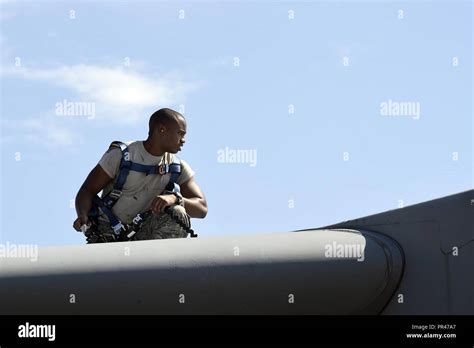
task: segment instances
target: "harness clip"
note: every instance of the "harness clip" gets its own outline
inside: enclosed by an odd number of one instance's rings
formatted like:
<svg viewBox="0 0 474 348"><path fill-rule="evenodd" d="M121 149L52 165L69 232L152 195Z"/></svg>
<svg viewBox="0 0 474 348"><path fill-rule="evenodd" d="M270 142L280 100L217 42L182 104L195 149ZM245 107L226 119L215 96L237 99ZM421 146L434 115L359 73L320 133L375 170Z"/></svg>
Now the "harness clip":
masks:
<svg viewBox="0 0 474 348"><path fill-rule="evenodd" d="M133 218L132 223L135 224L139 224L141 222L142 218L140 214L137 215L137 216Z"/></svg>
<svg viewBox="0 0 474 348"><path fill-rule="evenodd" d="M119 236L121 233L121 231L126 231L125 226L121 223L119 223L113 226L112 227L115 235Z"/></svg>
<svg viewBox="0 0 474 348"><path fill-rule="evenodd" d="M122 191L115 189L113 189L109 194L109 196L115 200L118 200L121 196L122 195Z"/></svg>
<svg viewBox="0 0 474 348"><path fill-rule="evenodd" d="M158 167L158 171L160 175L163 175L169 172L169 164L163 164Z"/></svg>

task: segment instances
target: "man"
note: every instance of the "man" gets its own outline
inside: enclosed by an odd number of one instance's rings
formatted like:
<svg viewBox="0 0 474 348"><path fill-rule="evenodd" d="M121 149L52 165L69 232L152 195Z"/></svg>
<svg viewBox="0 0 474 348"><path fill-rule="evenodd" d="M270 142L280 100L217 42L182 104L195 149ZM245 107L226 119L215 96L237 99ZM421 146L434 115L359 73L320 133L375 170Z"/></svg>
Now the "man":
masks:
<svg viewBox="0 0 474 348"><path fill-rule="evenodd" d="M151 209L153 213L144 218L139 231L133 236L131 240L178 238L187 237L187 231L177 221L189 221L189 217L204 218L207 214L207 203L203 193L194 178L194 173L190 166L185 161L181 160L181 172L176 181L180 188L180 193L173 193L164 190L170 181L171 173L164 174L160 173L152 174L130 170L122 189L122 193L111 209L112 213L124 224L131 224L135 216ZM185 118L179 113L166 107L157 111L150 117L148 138L144 141L138 141L128 144L129 158L131 162L143 165L166 166L174 161L173 155L180 151L185 142L186 128ZM103 214L99 215L96 222L91 227L91 222L88 216L93 206L93 198L103 189L102 198L106 197L112 190L120 170L120 163L122 159L122 150L117 147L111 147L102 157L96 167L91 171L78 192L75 202L78 217L73 224L74 229L80 232L85 225L91 229L100 237L88 240L89 243L114 241L114 234L109 218Z"/></svg>

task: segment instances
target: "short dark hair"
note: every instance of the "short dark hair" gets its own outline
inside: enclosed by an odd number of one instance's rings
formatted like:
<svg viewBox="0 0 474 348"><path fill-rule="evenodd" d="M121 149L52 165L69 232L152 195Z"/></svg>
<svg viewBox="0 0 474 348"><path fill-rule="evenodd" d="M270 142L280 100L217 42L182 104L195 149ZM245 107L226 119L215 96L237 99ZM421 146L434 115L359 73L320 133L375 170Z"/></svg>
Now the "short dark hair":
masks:
<svg viewBox="0 0 474 348"><path fill-rule="evenodd" d="M163 125L168 126L178 121L178 117L185 118L179 113L171 109L167 108L162 108L152 114L149 120L149 136L151 136L153 132L160 124Z"/></svg>

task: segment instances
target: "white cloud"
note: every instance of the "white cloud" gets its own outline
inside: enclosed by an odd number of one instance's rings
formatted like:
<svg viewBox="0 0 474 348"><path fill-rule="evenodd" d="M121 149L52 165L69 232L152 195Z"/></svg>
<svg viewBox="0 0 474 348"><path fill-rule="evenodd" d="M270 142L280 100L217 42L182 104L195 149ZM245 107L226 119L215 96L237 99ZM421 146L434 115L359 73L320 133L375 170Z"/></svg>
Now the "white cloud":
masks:
<svg viewBox="0 0 474 348"><path fill-rule="evenodd" d="M7 5L15 2L17 1L11 0L0 0L0 19L3 21L13 18L17 16L17 12L12 11L9 7L11 6Z"/></svg>
<svg viewBox="0 0 474 348"><path fill-rule="evenodd" d="M2 137L3 141L7 142L20 140L28 143L37 144L52 149L70 147L78 141L79 137L68 128L59 124L58 122L51 118L44 117L40 118L30 118L19 120L13 120L3 119L2 121L3 133L7 135Z"/></svg>
<svg viewBox="0 0 474 348"><path fill-rule="evenodd" d="M81 65L65 66L49 69L19 68L4 69L2 73L19 77L30 80L45 81L49 83L75 91L81 101L96 102L98 120L105 120L125 124L139 123L150 115L144 113L145 109L157 109L163 107L168 107L177 103L183 103L190 92L198 87L198 83L185 82L178 73L170 73L159 78L146 77L126 67L118 67L114 68L79 64Z"/></svg>

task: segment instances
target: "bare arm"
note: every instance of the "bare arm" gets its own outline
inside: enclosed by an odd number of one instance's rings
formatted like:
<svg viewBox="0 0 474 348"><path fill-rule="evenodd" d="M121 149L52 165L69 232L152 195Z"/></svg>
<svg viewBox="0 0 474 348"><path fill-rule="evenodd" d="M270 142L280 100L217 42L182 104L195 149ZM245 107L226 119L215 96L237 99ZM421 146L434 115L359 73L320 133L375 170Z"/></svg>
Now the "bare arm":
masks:
<svg viewBox="0 0 474 348"><path fill-rule="evenodd" d="M206 199L202 191L193 177L187 181L180 186L181 193L183 197L184 205L186 211L191 217L198 218L205 218L208 212L207 203Z"/></svg>
<svg viewBox="0 0 474 348"><path fill-rule="evenodd" d="M79 190L76 196L75 203L76 211L78 217L74 223L73 227L80 232L80 227L88 222L87 216L92 206L92 200L94 196L110 183L114 179L109 177L107 173L104 171L100 165L96 165L96 167L91 171Z"/></svg>
<svg viewBox="0 0 474 348"><path fill-rule="evenodd" d="M191 217L198 218L204 218L207 214L207 203L204 195L194 179L192 178L180 185L180 190L183 197L183 204L187 214ZM171 206L177 202L177 197L172 194L164 194L155 197L150 207L155 213L162 213L167 206Z"/></svg>

